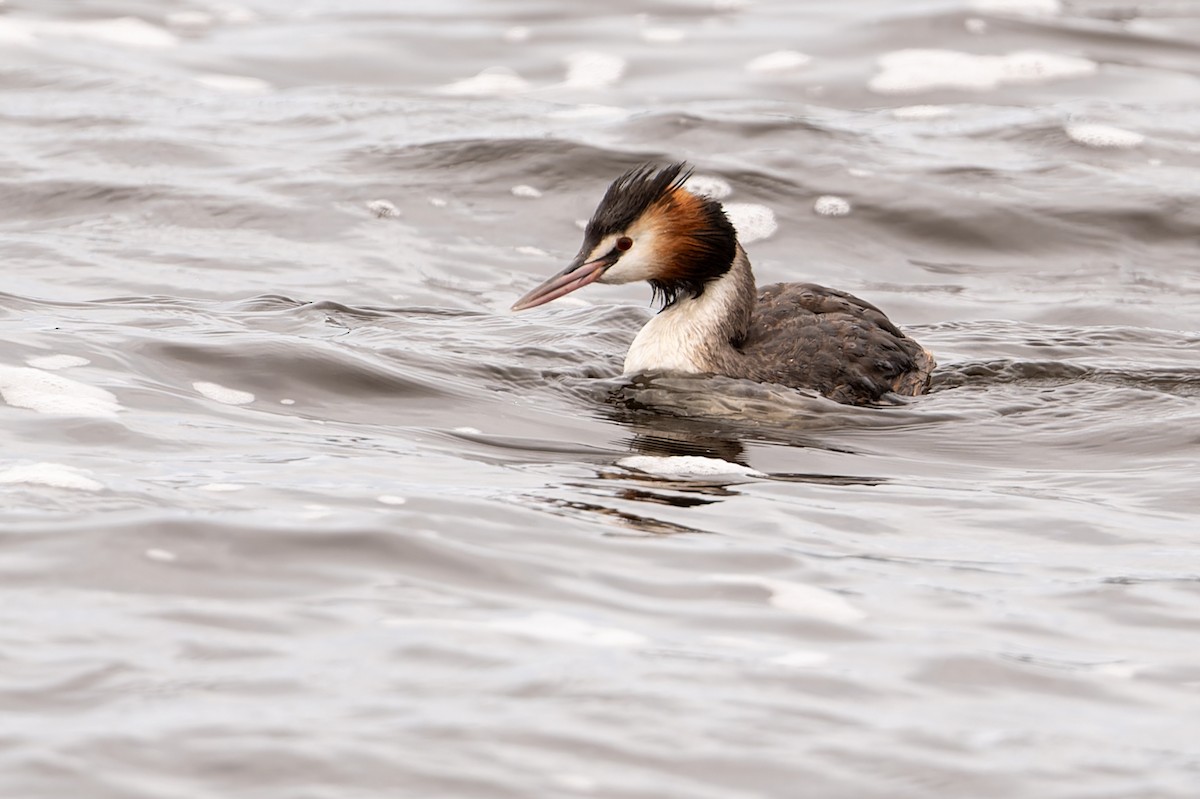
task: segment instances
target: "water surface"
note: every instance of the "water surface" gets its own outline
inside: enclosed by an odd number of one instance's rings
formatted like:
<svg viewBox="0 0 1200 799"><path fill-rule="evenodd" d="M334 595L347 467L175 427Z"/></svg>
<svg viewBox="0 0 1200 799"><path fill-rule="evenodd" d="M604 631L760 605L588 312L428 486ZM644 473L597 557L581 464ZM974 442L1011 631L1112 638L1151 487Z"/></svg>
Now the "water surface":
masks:
<svg viewBox="0 0 1200 799"><path fill-rule="evenodd" d="M1200 785L1198 458L1200 451L1200 203L1200 5L1183 2L631 2L572 5L548 0L289 2L10 1L0 9L0 255L0 389L5 451L0 459L0 791L9 796L514 797L1018 797L1192 799ZM718 378L620 377L624 348L651 312L645 286L597 287L520 316L507 306L575 254L584 220L613 176L644 160L693 162L698 185L725 198L761 281L814 280L866 297L938 356L933 393L895 408L849 408L797 392Z"/></svg>

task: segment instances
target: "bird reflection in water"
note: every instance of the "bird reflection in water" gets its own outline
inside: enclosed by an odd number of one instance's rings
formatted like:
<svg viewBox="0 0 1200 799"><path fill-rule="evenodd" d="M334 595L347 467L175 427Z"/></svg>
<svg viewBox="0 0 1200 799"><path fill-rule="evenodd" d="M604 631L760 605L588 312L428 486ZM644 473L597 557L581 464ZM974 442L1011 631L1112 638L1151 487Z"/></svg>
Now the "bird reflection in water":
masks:
<svg viewBox="0 0 1200 799"><path fill-rule="evenodd" d="M741 487L761 480L843 486L874 486L887 482L886 478L855 475L808 473L763 473L748 466L745 441L724 420L700 417L682 417L654 411L636 403L624 402L620 394L614 392L605 408L605 415L633 433L625 441L630 453L597 472L597 480L567 483L577 498L580 492L598 497L597 502L541 498L560 513L600 518L610 528L614 523L624 530L606 535L670 535L684 533L712 533L698 526L659 518L650 511L639 513L605 504L599 498L686 510L702 508L743 493ZM678 474L641 468L656 462L637 460L641 457L654 459L689 458L702 458L718 470L711 474ZM786 443L760 433L757 440L825 451L846 451L806 436L791 435ZM728 471L720 471L722 463L728 466Z"/></svg>

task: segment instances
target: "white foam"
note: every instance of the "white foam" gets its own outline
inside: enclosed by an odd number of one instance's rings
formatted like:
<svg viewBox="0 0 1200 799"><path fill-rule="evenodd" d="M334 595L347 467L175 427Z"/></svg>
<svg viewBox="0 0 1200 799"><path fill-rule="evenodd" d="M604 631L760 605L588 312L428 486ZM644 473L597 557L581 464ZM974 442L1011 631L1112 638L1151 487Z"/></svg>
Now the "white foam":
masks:
<svg viewBox="0 0 1200 799"><path fill-rule="evenodd" d="M88 365L90 360L78 356L63 354L53 354L53 355L33 357L26 360L27 364L32 367L45 370L60 370Z"/></svg>
<svg viewBox="0 0 1200 799"><path fill-rule="evenodd" d="M193 383L192 387L200 394L211 400L229 405L243 405L251 403L256 399L253 393L230 388L211 382L198 381Z"/></svg>
<svg viewBox="0 0 1200 799"><path fill-rule="evenodd" d="M590 51L584 51L568 55L566 59L567 66L565 84L570 87L591 89L606 88L616 83L625 71L626 61L618 56L606 53Z"/></svg>
<svg viewBox="0 0 1200 799"><path fill-rule="evenodd" d="M464 435L482 435L482 431L477 428L469 426L461 426L453 428L453 432Z"/></svg>
<svg viewBox="0 0 1200 799"><path fill-rule="evenodd" d="M405 504L407 502L406 498L394 495L380 495L375 499L379 502L386 505L396 506Z"/></svg>
<svg viewBox="0 0 1200 799"><path fill-rule="evenodd" d="M693 194L719 200L726 198L732 194L732 188L728 182L719 177L704 175L693 175L687 180L686 189Z"/></svg>
<svg viewBox="0 0 1200 799"><path fill-rule="evenodd" d="M770 658L769 662L779 665L797 668L811 667L824 664L829 660L829 655L825 653L809 651L797 650Z"/></svg>
<svg viewBox="0 0 1200 799"><path fill-rule="evenodd" d="M985 13L1044 16L1061 14L1062 8L1060 0L972 0L971 6L974 10Z"/></svg>
<svg viewBox="0 0 1200 799"><path fill-rule="evenodd" d="M672 44L682 42L686 37L685 32L681 29L661 27L647 27L640 30L640 35L643 40L650 43L663 44Z"/></svg>
<svg viewBox="0 0 1200 799"><path fill-rule="evenodd" d="M307 520L317 520L327 518L333 515L333 510L328 506L317 503L310 503L302 506L303 512L298 514L298 517Z"/></svg>
<svg viewBox="0 0 1200 799"><path fill-rule="evenodd" d="M778 225L773 209L763 205L750 203L728 203L723 206L727 216L737 231L741 243L747 243L768 238L776 232Z"/></svg>
<svg viewBox="0 0 1200 799"><path fill-rule="evenodd" d="M165 20L170 26L188 29L198 29L208 27L213 24L214 20L212 15L206 12L194 11L185 11L173 12L166 15Z"/></svg>
<svg viewBox="0 0 1200 799"><path fill-rule="evenodd" d="M50 415L107 418L115 417L121 408L114 395L106 390L38 369L0 365L0 395L11 406L23 408Z"/></svg>
<svg viewBox="0 0 1200 799"><path fill-rule="evenodd" d="M966 18L963 23L965 29L968 33L979 35L985 33L989 27L987 20L976 18Z"/></svg>
<svg viewBox="0 0 1200 799"><path fill-rule="evenodd" d="M795 614L837 623L849 623L865 618L865 613L834 592L804 584L751 574L714 575L717 582L757 586L766 589L770 595L768 601L773 607Z"/></svg>
<svg viewBox="0 0 1200 799"><path fill-rule="evenodd" d="M227 3L217 5L217 10L223 21L233 24L244 24L256 22L260 19L258 13L245 7Z"/></svg>
<svg viewBox="0 0 1200 799"><path fill-rule="evenodd" d="M272 85L266 81L255 77L224 74L210 73L196 76L194 80L202 85L215 90L233 93L256 94L266 93L272 90Z"/></svg>
<svg viewBox="0 0 1200 799"><path fill-rule="evenodd" d="M761 74L777 74L791 72L808 65L812 60L812 56L792 50L779 50L759 56L746 63L745 67L746 71Z"/></svg>
<svg viewBox="0 0 1200 799"><path fill-rule="evenodd" d="M654 475L666 477L701 477L734 475L764 477L763 473L748 467L720 459L698 456L658 456L636 455L626 457L617 461L617 465Z"/></svg>
<svg viewBox="0 0 1200 799"><path fill-rule="evenodd" d="M561 119L614 119L628 116L632 113L627 109L618 107L598 104L581 104L562 108L551 111L548 116Z"/></svg>
<svg viewBox="0 0 1200 799"><path fill-rule="evenodd" d="M1110 126L1098 124L1073 124L1065 126L1065 132L1072 141L1089 147L1102 148L1130 149L1136 147L1144 142L1145 136L1139 133Z"/></svg>
<svg viewBox="0 0 1200 799"><path fill-rule="evenodd" d="M377 218L395 218L400 216L399 210L391 201L384 199L377 199L367 203L366 206Z"/></svg>
<svg viewBox="0 0 1200 799"><path fill-rule="evenodd" d="M442 198L432 197L427 200L431 206L438 208L443 208L448 205L448 201Z"/></svg>
<svg viewBox="0 0 1200 799"><path fill-rule="evenodd" d="M851 205L848 200L838 196L830 195L824 195L817 198L814 203L814 210L818 215L827 216L845 216L849 214L851 210Z"/></svg>
<svg viewBox="0 0 1200 799"><path fill-rule="evenodd" d="M905 120L919 120L939 118L951 115L951 110L946 106L927 104L918 104L893 108L891 113L894 118Z"/></svg>
<svg viewBox="0 0 1200 799"><path fill-rule="evenodd" d="M525 42L531 37L532 31L529 27L523 26L514 26L507 29L503 32L502 37L505 41L513 43Z"/></svg>
<svg viewBox="0 0 1200 799"><path fill-rule="evenodd" d="M0 42L8 44L33 44L36 40L36 38L28 26L20 23L13 19L6 17L0 17Z"/></svg>
<svg viewBox="0 0 1200 799"><path fill-rule="evenodd" d="M178 561L178 556L174 553L168 550L154 548L145 550L144 555L147 559L166 563Z"/></svg>
<svg viewBox="0 0 1200 799"><path fill-rule="evenodd" d="M234 492L244 490L245 486L241 484L227 483L209 483L198 486L198 490L216 493L223 493Z"/></svg>
<svg viewBox="0 0 1200 799"><path fill-rule="evenodd" d="M616 628L599 626L576 618L549 612L539 612L526 617L493 621L488 626L493 629L536 639L611 648L626 648L647 644L647 639L639 634Z"/></svg>
<svg viewBox="0 0 1200 799"><path fill-rule="evenodd" d="M515 247L515 249L519 254L540 257L546 257L550 255L546 250L530 245L523 245Z"/></svg>
<svg viewBox="0 0 1200 799"><path fill-rule="evenodd" d="M529 90L530 84L514 71L506 67L488 67L476 75L441 87L435 91L443 94L457 96L499 96L520 93Z"/></svg>
<svg viewBox="0 0 1200 799"><path fill-rule="evenodd" d="M295 404L296 400L289 398L283 398L278 401L282 405L290 406Z"/></svg>
<svg viewBox="0 0 1200 799"><path fill-rule="evenodd" d="M178 37L164 29L135 17L121 17L112 19L65 21L24 19L18 24L28 33L39 38L44 37L96 41L108 44L147 49L166 49L179 45Z"/></svg>
<svg viewBox="0 0 1200 799"><path fill-rule="evenodd" d="M946 50L922 49L907 49L885 54L878 59L881 70L868 84L870 90L884 94L907 94L942 89L973 91L988 91L1007 84L1025 84L1084 77L1095 74L1098 68L1096 62L1083 58L1033 51L1022 51L1004 55L978 55Z"/></svg>
<svg viewBox="0 0 1200 799"><path fill-rule="evenodd" d="M1130 662L1109 662L1111 663L1096 664L1090 667L1090 672L1109 677L1128 680L1138 675L1138 673L1145 670L1147 664Z"/></svg>
<svg viewBox="0 0 1200 799"><path fill-rule="evenodd" d="M512 195L516 197L525 198L540 198L543 192L532 186L522 184L514 186L510 189Z"/></svg>
<svg viewBox="0 0 1200 799"><path fill-rule="evenodd" d="M91 473L85 470L61 464L45 462L14 466L0 472L0 484L27 484L42 485L59 488L89 491L98 491L105 487L102 483L88 476Z"/></svg>

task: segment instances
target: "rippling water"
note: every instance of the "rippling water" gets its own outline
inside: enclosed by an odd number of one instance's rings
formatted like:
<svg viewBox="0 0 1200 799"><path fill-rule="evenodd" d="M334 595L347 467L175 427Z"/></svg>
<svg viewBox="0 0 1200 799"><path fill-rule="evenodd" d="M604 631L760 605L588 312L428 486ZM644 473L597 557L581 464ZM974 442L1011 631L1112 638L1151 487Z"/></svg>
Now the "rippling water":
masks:
<svg viewBox="0 0 1200 799"><path fill-rule="evenodd" d="M551 0L156 2L8 2L0 8L0 255L0 388L5 447L0 460L0 794L17 797L795 797L1194 797L1200 794L1200 480L1200 202L1200 3L1025 0L926 3L691 0L567 4ZM645 286L596 287L526 315L506 311L512 300L567 261L606 182L636 162L687 158L699 185L726 200L762 282L812 279L874 301L938 356L933 394L894 408L848 408L796 392L719 378L619 377L625 347L649 313Z"/></svg>

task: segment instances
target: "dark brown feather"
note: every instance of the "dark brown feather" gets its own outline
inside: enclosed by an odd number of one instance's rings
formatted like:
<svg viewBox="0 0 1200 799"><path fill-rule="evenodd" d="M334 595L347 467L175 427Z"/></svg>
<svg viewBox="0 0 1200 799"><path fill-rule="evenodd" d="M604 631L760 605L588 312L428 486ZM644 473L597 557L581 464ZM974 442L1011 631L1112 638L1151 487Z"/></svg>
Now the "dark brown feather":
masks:
<svg viewBox="0 0 1200 799"><path fill-rule="evenodd" d="M774 284L761 290L744 340L736 346L742 357L725 372L733 376L812 389L839 402L855 404L878 403L890 392L910 396L921 394L928 388L934 361L928 352L904 334L875 306L848 293L813 284Z"/></svg>

